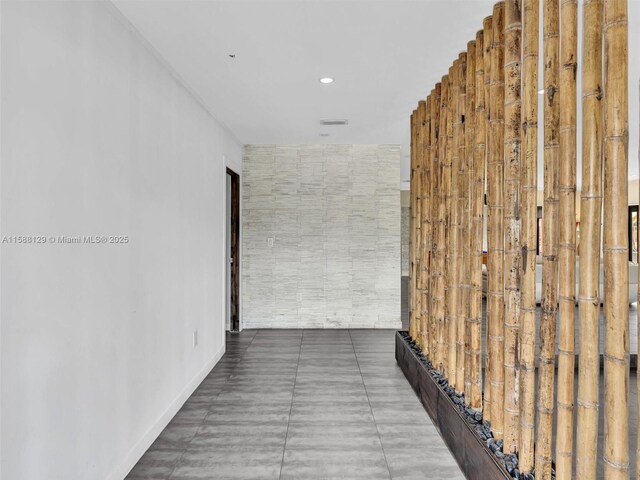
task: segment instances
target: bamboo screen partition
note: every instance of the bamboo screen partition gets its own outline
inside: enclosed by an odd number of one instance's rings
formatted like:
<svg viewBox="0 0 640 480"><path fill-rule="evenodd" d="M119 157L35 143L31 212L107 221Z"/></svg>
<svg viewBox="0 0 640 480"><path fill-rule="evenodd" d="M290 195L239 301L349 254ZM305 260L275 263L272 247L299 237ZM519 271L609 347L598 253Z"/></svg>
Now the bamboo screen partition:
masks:
<svg viewBox="0 0 640 480"><path fill-rule="evenodd" d="M604 438L601 458L606 479L629 479L629 427L628 220L628 107L627 0L584 0L582 31L578 31L578 0L509 0L497 3L477 34L411 116L411 247L410 335L469 408L480 414L504 453L516 457L520 478L596 479L597 475L598 409L604 409ZM538 152L544 165L542 278L536 278ZM577 123L582 124L581 256L576 253L576 221ZM605 319L604 386L600 386L599 318L602 293ZM486 312L483 316L483 225L487 225ZM536 326L536 280L543 283L539 322ZM600 251L604 265L604 292L599 292ZM579 61L582 69L582 92L576 86ZM581 354L576 366L574 346L577 340ZM582 37L583 57L578 59L578 38ZM574 392L574 369L578 367L577 396ZM604 405L599 405L599 389L604 388ZM544 124L538 126L538 110L543 112ZM582 116L578 117L578 94L582 103ZM543 142L538 142L538 127L543 129ZM544 78L537 78L540 61ZM578 321L581 335L574 333Z"/></svg>

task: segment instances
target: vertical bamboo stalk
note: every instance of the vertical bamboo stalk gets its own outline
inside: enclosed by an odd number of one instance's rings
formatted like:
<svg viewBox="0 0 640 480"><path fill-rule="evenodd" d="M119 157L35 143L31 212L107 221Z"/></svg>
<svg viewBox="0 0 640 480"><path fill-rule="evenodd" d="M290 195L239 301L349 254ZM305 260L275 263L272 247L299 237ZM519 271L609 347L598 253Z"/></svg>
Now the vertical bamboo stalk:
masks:
<svg viewBox="0 0 640 480"><path fill-rule="evenodd" d="M522 211L522 259L520 325L520 430L519 461L520 471L527 474L532 471L534 463L535 382L536 303L535 293L536 275L537 211L538 103L538 64L539 42L539 0L524 0L523 31L522 98L522 110L523 150L521 171Z"/></svg>
<svg viewBox="0 0 640 480"><path fill-rule="evenodd" d="M520 231L521 227L520 210L521 114L521 0L506 0L505 7L504 98L504 188L505 282L504 347L504 444L503 449L505 453L516 453L519 446L519 389L518 348L520 324Z"/></svg>
<svg viewBox="0 0 640 480"><path fill-rule="evenodd" d="M467 43L466 90L465 123L465 155L467 166L466 191L467 195L465 206L464 222L466 243L464 248L465 252L464 276L465 280L465 320L465 397L468 405L475 409L479 409L477 405L480 400L480 388L474 393L473 380L478 381L481 376L474 374L476 368L480 365L478 361L479 357L478 348L474 350L472 335L475 318L471 306L475 294L472 290L473 259L475 248L472 209L475 190L475 155L474 142L475 138L476 94L475 90L476 80L476 39ZM477 397L474 404L474 394Z"/></svg>
<svg viewBox="0 0 640 480"><path fill-rule="evenodd" d="M448 334L447 313L448 289L447 290L449 268L447 264L448 256L448 240L450 201L451 171L450 157L447 159L449 138L448 136L449 114L450 80L449 76L442 77L440 124L439 133L440 137L439 146L440 162L442 166L442 175L439 218L442 222L442 235L440 239L442 247L440 256L442 276L439 280L439 288L443 295L442 307L438 314L438 368L446 377L448 373L448 357L447 353L448 343Z"/></svg>
<svg viewBox="0 0 640 480"><path fill-rule="evenodd" d="M431 239L430 202L431 194L430 187L431 167L429 155L430 155L430 144L431 138L430 133L431 125L430 120L431 98L430 96L426 99L423 115L422 144L422 169L423 173L422 184L422 204L421 208L422 218L422 235L420 255L422 259L421 282L421 325L420 330L422 351L425 355L429 356L428 339L428 321L429 311L428 307L429 299L429 270L431 265L431 261L429 253L431 249Z"/></svg>
<svg viewBox="0 0 640 480"><path fill-rule="evenodd" d="M417 156L416 160L418 175L416 190L417 197L416 202L416 278L415 317L416 342L422 347L422 300L423 289L422 284L423 258L421 254L422 250L423 230L423 214L422 210L423 200L423 184L424 174L423 153L424 107L424 102L422 99L418 104L417 112L416 131L416 152Z"/></svg>
<svg viewBox="0 0 640 480"><path fill-rule="evenodd" d="M416 294L415 288L416 274L416 257L415 253L416 239L416 195L417 173L416 160L417 156L416 151L416 120L417 114L415 109L411 116L410 126L411 130L410 143L411 166L410 189L410 225L409 248L410 274L409 285L410 289L409 294L409 333L411 338L415 340L414 302Z"/></svg>
<svg viewBox="0 0 640 480"><path fill-rule="evenodd" d="M456 132L456 139L458 166L458 195L456 200L457 218L457 246L456 255L457 283L456 287L458 292L456 318L457 325L456 330L456 377L455 388L458 393L464 393L464 380L465 354L464 349L465 339L465 307L467 303L465 284L465 273L464 269L465 263L464 254L466 247L465 227L464 222L465 202L468 197L466 190L468 185L467 176L467 164L465 150L465 126L466 88L466 68L467 54L464 52L459 55L458 62L458 89L457 108L455 120L457 125Z"/></svg>
<svg viewBox="0 0 640 480"><path fill-rule="evenodd" d="M491 418L493 434L498 439L503 438L504 398L504 273L503 191L504 167L504 69L504 2L499 2L493 8L493 42L491 50L490 115L490 150L487 173L488 177L489 234L488 241L488 303L490 307L488 320L490 332L491 354L490 362L491 406Z"/></svg>
<svg viewBox="0 0 640 480"><path fill-rule="evenodd" d="M629 479L628 404L629 387L628 262L628 88L628 45L627 0L604 0L603 50L604 104L604 278L605 300L604 304L605 320L605 353L604 357L605 401L604 473L607 480Z"/></svg>
<svg viewBox="0 0 640 480"><path fill-rule="evenodd" d="M489 16L483 20L483 27L484 49L483 55L484 73L484 102L485 110L484 114L485 124L485 182L484 191L488 192L489 175L488 164L490 158L491 144L489 140L490 128L490 107L491 91L490 87L491 75L491 51L493 43L493 17ZM483 384L484 394L484 399L483 418L488 421L491 421L492 404L490 378L491 380L491 359L493 356L493 344L490 340L490 334L491 302L488 301L488 291L487 295L485 321L485 337L484 380ZM486 229L487 227L487 243L490 236L490 230L489 213L487 207ZM483 200L483 217L484 215L484 202L488 195ZM488 261L486 267L488 273ZM484 218L483 220L483 230L484 228Z"/></svg>
<svg viewBox="0 0 640 480"><path fill-rule="evenodd" d="M551 461L552 425L554 404L555 347L557 306L558 302L558 267L557 263L558 245L558 185L559 141L559 110L558 87L559 63L559 0L543 0L543 32L545 104L544 109L544 176L543 234L544 238L540 339L541 343L538 378L538 423L536 445L536 477L544 480L551 479Z"/></svg>
<svg viewBox="0 0 640 480"><path fill-rule="evenodd" d="M484 91L484 33L481 29L476 35L475 48L475 99L475 114L472 120L474 126L473 133L473 167L471 196L471 239L470 256L471 260L470 275L470 315L471 321L470 332L471 352L472 358L470 364L470 380L471 384L469 402L470 407L481 412L483 408L482 389L482 273L485 174L486 113ZM467 71L471 69L470 63Z"/></svg>
<svg viewBox="0 0 640 480"><path fill-rule="evenodd" d="M444 230L443 222L440 216L441 182L442 177L439 153L440 143L439 135L440 121L440 102L441 84L437 83L432 96L432 119L431 140L432 148L431 153L432 171L431 186L432 196L431 211L433 235L432 248L433 267L430 272L430 294L431 308L430 312L431 330L431 360L438 369L438 325L444 299L441 282L442 276L441 254L443 246Z"/></svg>
<svg viewBox="0 0 640 480"><path fill-rule="evenodd" d="M577 0L562 0L560 10L560 107L560 145L559 200L560 219L559 234L559 316L558 379L556 431L556 479L561 480L570 480L572 476L574 382L575 308L576 216L575 203L576 181L576 117L577 113L576 90L577 58Z"/></svg>
<svg viewBox="0 0 640 480"><path fill-rule="evenodd" d="M424 191L422 211L424 220L423 227L423 234L422 255L425 259L423 274L423 306L422 329L422 338L423 352L427 357L431 357L430 344L430 272L433 267L433 260L431 256L432 244L432 230L431 207L432 198L431 179L433 174L431 160L430 156L431 152L431 118L432 96L429 94L426 101L425 118L425 134L424 141L425 145L424 160L424 179L423 191Z"/></svg>
<svg viewBox="0 0 640 480"><path fill-rule="evenodd" d="M457 372L456 357L457 319L458 298L457 277L457 249L458 237L456 200L458 196L458 184L457 179L458 175L457 134L456 117L459 88L458 81L458 61L456 60L448 72L451 83L449 94L450 99L447 126L447 161L451 174L451 178L448 182L448 196L447 201L449 221L447 231L448 238L447 245L447 304L446 321L448 328L448 350L447 375L451 386L456 386L456 376Z"/></svg>
<svg viewBox="0 0 640 480"><path fill-rule="evenodd" d="M576 477L583 479L596 478L598 433L600 360L599 355L599 327L600 301L599 282L603 175L602 152L602 84L602 44L603 0L585 0L583 15L582 122L582 180L580 217L581 221L579 306L580 333L579 338L579 367L577 416Z"/></svg>
<svg viewBox="0 0 640 480"><path fill-rule="evenodd" d="M415 305L416 311L415 317L416 325L416 341L424 352L423 338L424 310L423 306L424 294L424 273L426 260L423 255L424 243L424 216L425 178L424 149L425 151L425 123L426 101L421 99L418 104L417 115L417 133L416 137L417 145L417 156L418 176L417 185L416 240L416 293Z"/></svg>
<svg viewBox="0 0 640 480"><path fill-rule="evenodd" d="M419 345L421 340L420 335L421 308L420 304L421 296L420 280L421 272L421 259L420 255L421 241L421 227L422 223L421 204L422 174L422 140L421 136L422 114L422 101L419 101L414 120L415 136L414 140L415 156L415 173L416 177L415 186L415 207L414 228L415 232L414 239L414 277L413 284L414 292L412 300L412 316L413 332L412 339Z"/></svg>

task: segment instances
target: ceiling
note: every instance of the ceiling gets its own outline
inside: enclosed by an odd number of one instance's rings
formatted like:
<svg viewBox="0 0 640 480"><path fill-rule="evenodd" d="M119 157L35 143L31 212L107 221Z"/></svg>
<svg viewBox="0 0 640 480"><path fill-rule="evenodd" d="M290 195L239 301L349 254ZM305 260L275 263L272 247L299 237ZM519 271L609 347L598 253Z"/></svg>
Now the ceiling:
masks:
<svg viewBox="0 0 640 480"><path fill-rule="evenodd" d="M408 188L409 166L409 116L419 100L424 98L481 26L483 18L492 12L492 0L169 0L111 0L183 80L214 116L244 144L259 143L389 143L402 145L401 187ZM638 79L640 75L640 0L630 0L630 40L631 114L630 166L632 175L638 175ZM349 119L348 126L320 126L320 119ZM323 85L317 80L325 76L335 77L334 84Z"/></svg>

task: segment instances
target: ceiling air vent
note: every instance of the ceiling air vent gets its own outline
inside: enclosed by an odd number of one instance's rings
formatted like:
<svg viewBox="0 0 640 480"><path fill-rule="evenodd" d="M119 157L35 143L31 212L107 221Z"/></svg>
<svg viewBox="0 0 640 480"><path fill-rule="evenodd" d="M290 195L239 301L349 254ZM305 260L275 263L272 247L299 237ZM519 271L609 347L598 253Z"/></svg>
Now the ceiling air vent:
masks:
<svg viewBox="0 0 640 480"><path fill-rule="evenodd" d="M348 125L348 120L342 119L322 119L324 120L320 120L320 124L326 126Z"/></svg>

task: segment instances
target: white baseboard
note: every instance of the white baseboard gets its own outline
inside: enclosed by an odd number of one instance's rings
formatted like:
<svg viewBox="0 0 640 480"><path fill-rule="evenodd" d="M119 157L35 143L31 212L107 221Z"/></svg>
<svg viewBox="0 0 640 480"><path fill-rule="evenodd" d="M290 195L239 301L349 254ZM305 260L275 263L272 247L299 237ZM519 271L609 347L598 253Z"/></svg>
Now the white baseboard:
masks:
<svg viewBox="0 0 640 480"><path fill-rule="evenodd" d="M129 452L117 468L108 476L106 480L123 480L183 405L200 384L222 357L225 352L225 344L223 343L222 347L194 378L190 381L182 391L171 403L161 415Z"/></svg>

